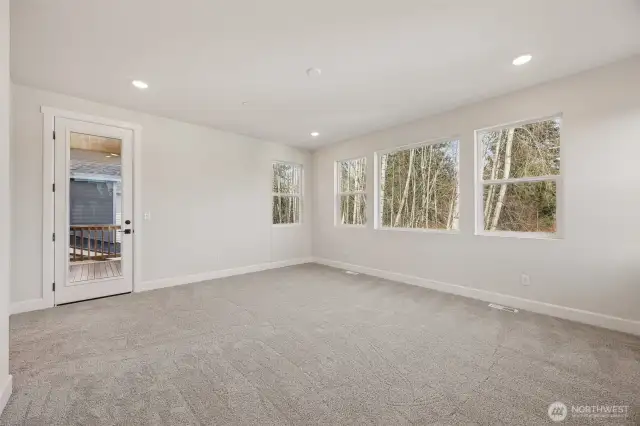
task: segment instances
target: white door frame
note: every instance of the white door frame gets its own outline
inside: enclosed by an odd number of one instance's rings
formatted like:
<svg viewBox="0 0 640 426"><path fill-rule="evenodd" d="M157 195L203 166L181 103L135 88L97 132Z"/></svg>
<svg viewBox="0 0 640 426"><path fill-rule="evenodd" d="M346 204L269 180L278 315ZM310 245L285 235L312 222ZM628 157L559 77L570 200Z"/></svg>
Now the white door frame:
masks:
<svg viewBox="0 0 640 426"><path fill-rule="evenodd" d="M142 164L141 157L142 127L138 124L74 112L45 106L41 106L41 111L43 115L43 206L42 223L43 235L42 258L42 293L45 304L49 307L54 307L54 297L53 284L55 280L54 267L55 263L54 250L55 246L52 238L54 231L54 194L53 190L54 176L54 141L55 117L64 118L133 130L133 218L134 222L133 245L133 292L141 291L140 286L142 282L142 262L141 251L143 214L142 207Z"/></svg>

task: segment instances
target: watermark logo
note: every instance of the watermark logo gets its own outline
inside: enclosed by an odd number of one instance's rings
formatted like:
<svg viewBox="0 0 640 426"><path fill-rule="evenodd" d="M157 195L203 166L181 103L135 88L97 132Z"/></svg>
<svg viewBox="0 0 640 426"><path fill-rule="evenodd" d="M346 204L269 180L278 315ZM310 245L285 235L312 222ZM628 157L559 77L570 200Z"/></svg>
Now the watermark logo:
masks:
<svg viewBox="0 0 640 426"><path fill-rule="evenodd" d="M562 402L557 401L549 405L548 410L548 417L554 422L563 422L570 414L572 418L624 418L628 417L629 407L628 405L613 404L607 405L598 404L594 405L571 405L570 409Z"/></svg>
<svg viewBox="0 0 640 426"><path fill-rule="evenodd" d="M560 422L565 420L568 414L568 407L563 403L558 401L549 405L548 410L548 414L550 418L553 422Z"/></svg>

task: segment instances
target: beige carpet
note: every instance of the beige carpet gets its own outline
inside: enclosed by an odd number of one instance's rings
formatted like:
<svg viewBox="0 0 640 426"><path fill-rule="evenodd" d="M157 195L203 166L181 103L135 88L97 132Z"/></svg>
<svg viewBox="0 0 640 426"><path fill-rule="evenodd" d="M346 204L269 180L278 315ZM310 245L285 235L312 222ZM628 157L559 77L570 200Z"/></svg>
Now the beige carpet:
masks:
<svg viewBox="0 0 640 426"><path fill-rule="evenodd" d="M296 425L522 424L548 424L547 407L555 401L578 405L613 404L630 406L627 419L567 419L567 424L640 424L640 338L528 313L513 314L489 309L485 303L361 275L353 276L339 270L316 265L304 265L144 293L97 300L11 317L11 372L14 376L14 393L0 420L1 425L113 425L117 424Z"/></svg>

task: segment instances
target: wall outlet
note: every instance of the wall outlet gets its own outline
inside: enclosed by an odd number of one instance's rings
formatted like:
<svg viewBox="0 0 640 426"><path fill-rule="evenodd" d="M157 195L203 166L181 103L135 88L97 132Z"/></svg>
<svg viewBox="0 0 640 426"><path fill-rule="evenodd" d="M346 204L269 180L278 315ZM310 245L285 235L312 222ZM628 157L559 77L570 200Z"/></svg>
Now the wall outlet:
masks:
<svg viewBox="0 0 640 426"><path fill-rule="evenodd" d="M144 215L144 220L150 220L151 218L151 213L149 212L145 212Z"/></svg>
<svg viewBox="0 0 640 426"><path fill-rule="evenodd" d="M530 279L529 275L525 274L522 274L521 277L521 283L523 286L527 286L530 285Z"/></svg>

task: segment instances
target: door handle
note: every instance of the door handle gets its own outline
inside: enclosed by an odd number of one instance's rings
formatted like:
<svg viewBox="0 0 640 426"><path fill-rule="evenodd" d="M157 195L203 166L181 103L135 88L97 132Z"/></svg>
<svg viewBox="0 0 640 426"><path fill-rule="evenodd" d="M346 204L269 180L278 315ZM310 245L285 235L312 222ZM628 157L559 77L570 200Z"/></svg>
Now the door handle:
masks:
<svg viewBox="0 0 640 426"><path fill-rule="evenodd" d="M132 230L130 229L125 229L124 232L124 234L131 234L132 232Z"/></svg>

